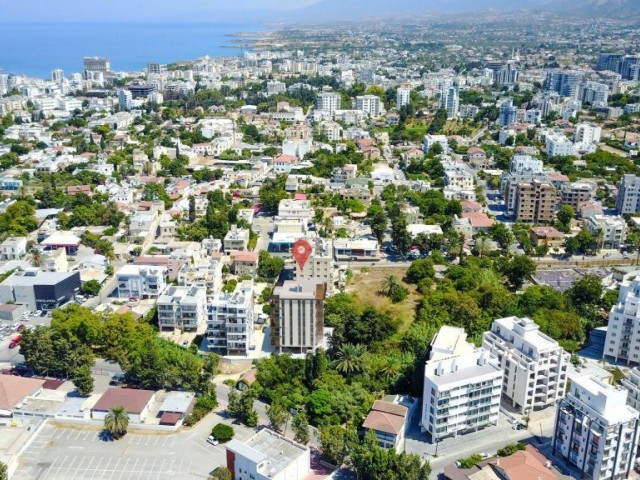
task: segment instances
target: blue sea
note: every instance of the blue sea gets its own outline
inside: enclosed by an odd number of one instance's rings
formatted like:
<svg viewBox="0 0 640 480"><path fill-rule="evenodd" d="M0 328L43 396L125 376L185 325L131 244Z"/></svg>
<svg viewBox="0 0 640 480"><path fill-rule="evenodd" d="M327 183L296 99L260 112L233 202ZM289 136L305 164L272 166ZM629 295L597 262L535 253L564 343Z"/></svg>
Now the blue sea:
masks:
<svg viewBox="0 0 640 480"><path fill-rule="evenodd" d="M259 32L264 30L258 25L237 24L227 23L221 24L187 23L177 24L145 23L84 23L80 24L0 23L0 72L27 75L40 78L48 78L52 69L62 68L66 75L83 70L83 56L100 56L109 57L113 71L124 71L141 69L149 62L169 63L179 60L190 60L203 55L216 56L232 56L241 54L240 48L224 48L233 45L231 34L241 32Z"/></svg>

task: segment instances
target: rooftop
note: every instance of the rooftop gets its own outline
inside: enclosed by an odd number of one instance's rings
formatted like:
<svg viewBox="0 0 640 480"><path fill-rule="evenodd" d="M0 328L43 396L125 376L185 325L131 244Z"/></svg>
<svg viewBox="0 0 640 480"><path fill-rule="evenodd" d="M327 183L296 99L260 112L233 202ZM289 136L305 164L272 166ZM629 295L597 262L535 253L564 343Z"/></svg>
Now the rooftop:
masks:
<svg viewBox="0 0 640 480"><path fill-rule="evenodd" d="M151 400L154 396L156 392L149 390L144 390L121 388L114 387L108 388L91 410L98 411L107 411L116 406L123 406L129 414L140 414Z"/></svg>
<svg viewBox="0 0 640 480"><path fill-rule="evenodd" d="M407 407L390 402L380 400L376 400L370 412L364 422L362 427L391 434L399 434L404 427L408 411Z"/></svg>
<svg viewBox="0 0 640 480"><path fill-rule="evenodd" d="M0 374L0 410L10 410L29 396L34 394L44 386L45 381L40 379L26 378L17 376Z"/></svg>

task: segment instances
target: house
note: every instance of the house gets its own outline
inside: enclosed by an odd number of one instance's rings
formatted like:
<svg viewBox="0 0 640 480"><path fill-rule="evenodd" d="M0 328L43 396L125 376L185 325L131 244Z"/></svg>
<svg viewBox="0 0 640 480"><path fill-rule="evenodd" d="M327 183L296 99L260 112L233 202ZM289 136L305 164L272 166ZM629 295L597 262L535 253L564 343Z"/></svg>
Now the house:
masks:
<svg viewBox="0 0 640 480"><path fill-rule="evenodd" d="M384 448L393 448L400 453L404 448L404 441L409 409L405 406L381 400L376 400L371 410L363 423L363 428L367 430L372 430L375 432L379 445Z"/></svg>
<svg viewBox="0 0 640 480"><path fill-rule="evenodd" d="M487 158L486 152L482 149L478 147L470 147L467 152L467 159L471 165L477 168L485 168L491 165L491 160Z"/></svg>
<svg viewBox="0 0 640 480"><path fill-rule="evenodd" d="M0 374L0 417L11 417L13 410L21 405L27 397L37 396L42 391L45 381L41 379L29 378L11 375Z"/></svg>
<svg viewBox="0 0 640 480"><path fill-rule="evenodd" d="M468 219L471 223L472 230L474 234L481 232L488 232L489 228L496 224L496 221L488 216L486 213L474 213L470 212L468 213L462 213L460 217Z"/></svg>
<svg viewBox="0 0 640 480"><path fill-rule="evenodd" d="M374 240L359 239L355 240L347 239L336 239L334 242L334 256L337 261L354 261L358 260L367 261L378 261L380 258L378 254L378 242Z"/></svg>
<svg viewBox="0 0 640 480"><path fill-rule="evenodd" d="M277 157L273 160L273 168L275 173L290 173L293 166L297 163L298 159L295 155L286 155L284 154Z"/></svg>
<svg viewBox="0 0 640 480"><path fill-rule="evenodd" d="M258 252L240 251L236 251L231 253L232 265L232 272L236 275L242 276L243 275L256 275L259 261L259 256Z"/></svg>
<svg viewBox="0 0 640 480"><path fill-rule="evenodd" d="M39 243L39 244L51 250L61 248L65 249L67 255L76 255L82 240L72 233L60 231L54 233Z"/></svg>
<svg viewBox="0 0 640 480"><path fill-rule="evenodd" d="M234 439L225 444L226 452L227 467L232 473L234 480L282 480L305 479L311 472L311 457L309 448L301 445L269 429L263 429L245 442Z"/></svg>
<svg viewBox="0 0 640 480"><path fill-rule="evenodd" d="M0 260L19 260L26 253L27 243L27 237L17 237L11 236L0 244Z"/></svg>
<svg viewBox="0 0 640 480"><path fill-rule="evenodd" d="M167 268L160 266L149 266L129 264L124 266L116 272L116 278L119 298L145 298L157 297L163 292L166 285Z"/></svg>
<svg viewBox="0 0 640 480"><path fill-rule="evenodd" d="M151 390L133 389L115 387L111 387L103 394L91 410L91 418L95 420L103 420L112 408L120 406L126 410L132 423L143 423L147 417L151 407L155 400L156 392Z"/></svg>
<svg viewBox="0 0 640 480"><path fill-rule="evenodd" d="M547 226L539 226L530 228L530 237L533 245L537 247L540 246L546 246L550 248L562 247L564 239L564 234L553 227Z"/></svg>
<svg viewBox="0 0 640 480"><path fill-rule="evenodd" d="M91 197L91 193L92 194L90 185L78 185L74 186L68 186L67 189L67 195L72 196L81 193Z"/></svg>
<svg viewBox="0 0 640 480"><path fill-rule="evenodd" d="M160 407L158 414L160 418L159 424L167 426L180 426L185 418L188 416L193 408L195 401L195 394L191 392L172 391L168 393L166 398Z"/></svg>

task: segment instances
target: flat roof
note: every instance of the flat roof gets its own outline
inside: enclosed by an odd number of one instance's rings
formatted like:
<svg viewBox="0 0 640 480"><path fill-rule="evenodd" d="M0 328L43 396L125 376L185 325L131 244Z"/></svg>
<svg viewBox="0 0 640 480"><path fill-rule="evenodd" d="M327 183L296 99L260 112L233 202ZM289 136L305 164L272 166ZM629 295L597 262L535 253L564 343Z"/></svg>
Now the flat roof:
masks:
<svg viewBox="0 0 640 480"><path fill-rule="evenodd" d="M79 246L81 242L80 238L73 234L68 232L56 232L51 235L41 242L40 241L41 245L50 246Z"/></svg>
<svg viewBox="0 0 640 480"><path fill-rule="evenodd" d="M195 397L195 394L191 392L170 391L159 409L160 412L174 412L185 413L191 405Z"/></svg>
<svg viewBox="0 0 640 480"><path fill-rule="evenodd" d="M79 272L45 272L38 270L36 271L31 270L27 271L18 271L14 273L3 282L1 283L6 285L19 286L46 285L56 284L66 279L75 275L79 276Z"/></svg>

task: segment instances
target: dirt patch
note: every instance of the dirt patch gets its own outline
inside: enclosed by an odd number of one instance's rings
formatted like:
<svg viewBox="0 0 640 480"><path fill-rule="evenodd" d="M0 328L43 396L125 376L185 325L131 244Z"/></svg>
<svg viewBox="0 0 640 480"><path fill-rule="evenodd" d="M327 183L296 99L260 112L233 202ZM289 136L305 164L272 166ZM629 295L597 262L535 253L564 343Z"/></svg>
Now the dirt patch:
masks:
<svg viewBox="0 0 640 480"><path fill-rule="evenodd" d="M353 280L347 288L347 292L355 294L358 299L363 305L372 306L381 311L393 317L401 320L400 332L407 330L416 317L416 309L421 296L417 293L414 285L402 283L409 291L409 295L406 300L395 304L386 296L381 291L383 282L388 276L392 275L401 281L406 273L407 268L373 268L368 271L363 272L359 270L353 270Z"/></svg>

